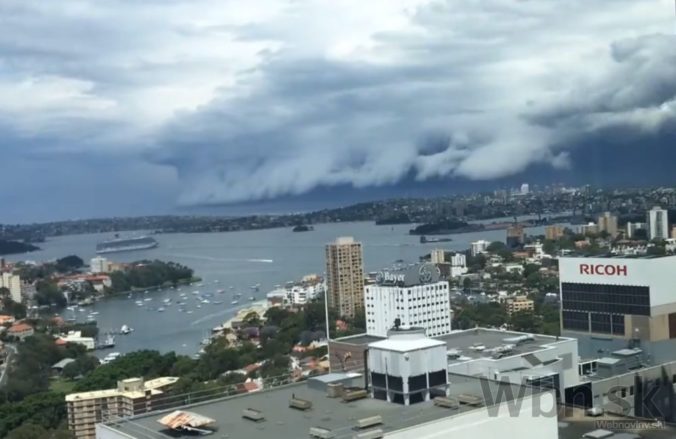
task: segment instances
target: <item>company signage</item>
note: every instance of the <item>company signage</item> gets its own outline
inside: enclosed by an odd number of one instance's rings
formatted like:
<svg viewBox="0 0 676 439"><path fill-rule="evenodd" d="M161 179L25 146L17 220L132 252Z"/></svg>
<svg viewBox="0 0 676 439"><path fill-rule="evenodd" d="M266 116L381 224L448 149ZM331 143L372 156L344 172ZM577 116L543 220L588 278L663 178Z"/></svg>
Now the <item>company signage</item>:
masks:
<svg viewBox="0 0 676 439"><path fill-rule="evenodd" d="M617 264L579 264L579 273L586 275L595 275L618 276L627 276L627 265Z"/></svg>
<svg viewBox="0 0 676 439"><path fill-rule="evenodd" d="M384 271L377 273L376 282L381 285L392 285L407 286L420 285L432 283L439 281L440 276L440 272L439 268L432 264L427 263L425 264L417 264L400 271Z"/></svg>

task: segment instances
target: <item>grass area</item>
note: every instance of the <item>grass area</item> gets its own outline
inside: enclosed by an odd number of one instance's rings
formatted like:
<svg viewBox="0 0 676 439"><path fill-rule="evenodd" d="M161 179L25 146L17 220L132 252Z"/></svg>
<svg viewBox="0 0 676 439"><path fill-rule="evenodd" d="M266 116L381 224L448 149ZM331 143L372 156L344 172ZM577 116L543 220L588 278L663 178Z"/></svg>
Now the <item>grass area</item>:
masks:
<svg viewBox="0 0 676 439"><path fill-rule="evenodd" d="M57 378L50 381L50 390L57 392L60 392L66 394L73 392L73 387L77 384L73 381L62 378Z"/></svg>

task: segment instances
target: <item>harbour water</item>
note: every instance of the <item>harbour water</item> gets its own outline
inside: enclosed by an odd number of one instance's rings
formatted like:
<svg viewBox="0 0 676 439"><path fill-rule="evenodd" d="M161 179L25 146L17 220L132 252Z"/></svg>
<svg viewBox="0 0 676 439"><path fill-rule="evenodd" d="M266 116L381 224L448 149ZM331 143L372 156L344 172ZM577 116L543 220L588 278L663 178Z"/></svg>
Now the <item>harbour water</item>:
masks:
<svg viewBox="0 0 676 439"><path fill-rule="evenodd" d="M211 328L221 324L251 302L251 297L261 301L274 287L299 278L308 273L324 273L324 245L340 236L352 236L363 243L365 271L375 271L390 266L398 260L412 263L435 247L450 250L467 250L471 242L479 239L504 241L506 231L500 230L452 235L452 242L420 244L419 237L407 234L412 225L377 226L370 222L316 224L314 231L297 233L287 229L195 234L164 234L154 235L160 246L148 250L105 255L111 260L118 262L129 262L144 259L155 259L178 262L191 267L202 280L202 285L183 286L181 290L171 289L113 297L98 302L82 311L56 310L66 318L77 316L82 321L91 312L98 312L95 316L101 332L118 331L124 323L135 330L130 335L117 335L115 351L123 353L141 349L154 349L162 352L173 351L190 356L198 351L200 341L208 335ZM41 250L33 253L8 256L8 260L23 260L46 261L72 254L78 255L86 261L95 255L96 243L113 237L113 233L77 235L51 238L40 245ZM209 294L209 303L198 302L193 291L199 291L201 295ZM527 229L527 234L543 234L543 227ZM242 294L238 304L232 305L234 293ZM178 300L186 301L186 306L175 305ZM250 287L260 283L258 292ZM172 305L165 304L164 299L171 299ZM163 312L156 311L160 306L165 308ZM136 301L143 301L142 307L137 305ZM129 233L122 236L138 235L138 233ZM180 297L180 293L187 293L184 299Z"/></svg>

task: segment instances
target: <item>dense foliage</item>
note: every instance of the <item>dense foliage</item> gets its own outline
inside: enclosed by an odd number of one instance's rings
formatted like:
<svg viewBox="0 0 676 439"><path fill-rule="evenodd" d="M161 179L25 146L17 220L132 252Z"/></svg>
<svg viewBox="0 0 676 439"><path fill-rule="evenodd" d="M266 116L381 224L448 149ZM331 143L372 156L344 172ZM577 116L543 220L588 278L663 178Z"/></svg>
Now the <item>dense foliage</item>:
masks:
<svg viewBox="0 0 676 439"><path fill-rule="evenodd" d="M178 263L155 260L153 261L142 261L134 263L131 267L123 271L114 271L110 276L112 284L111 288L112 292L124 292L136 288L146 288L169 284L174 285L180 282L190 280L193 276L193 270Z"/></svg>
<svg viewBox="0 0 676 439"><path fill-rule="evenodd" d="M410 230L410 234L415 235L423 235L444 234L464 232L483 230L483 226L476 224L470 224L464 221L453 219L445 219L435 222L422 224Z"/></svg>
<svg viewBox="0 0 676 439"><path fill-rule="evenodd" d="M0 255L1 255L30 252L32 251L39 250L39 247L19 241L15 241L0 239Z"/></svg>

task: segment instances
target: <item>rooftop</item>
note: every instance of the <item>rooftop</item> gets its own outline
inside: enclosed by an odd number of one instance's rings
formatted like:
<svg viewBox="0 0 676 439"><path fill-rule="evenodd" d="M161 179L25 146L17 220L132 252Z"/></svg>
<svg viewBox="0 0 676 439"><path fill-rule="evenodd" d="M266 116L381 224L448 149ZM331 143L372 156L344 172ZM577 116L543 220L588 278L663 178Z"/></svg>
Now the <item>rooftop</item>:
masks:
<svg viewBox="0 0 676 439"><path fill-rule="evenodd" d="M145 396L144 392L146 390L150 390L152 394L158 394L162 393L159 389L162 387L172 384L178 381L178 377L161 377L156 379L145 381L143 384L144 391L137 390L124 391L117 388L92 391L87 392L73 393L66 396L66 401L69 402L93 399L106 398L118 396L123 396L134 399ZM137 381L139 378L131 378L120 381L122 383L129 384Z"/></svg>
<svg viewBox="0 0 676 439"><path fill-rule="evenodd" d="M339 398L328 398L325 388L328 380L318 381L311 379L306 382L292 384L260 392L223 398L188 406L185 410L215 419L219 437L256 439L308 437L309 428L320 427L333 431L336 439L352 438L356 431L355 426L358 419L380 415L384 423L378 427L386 432L396 431L422 423L453 416L473 410L483 410L487 408L462 405L456 410L438 407L430 401L406 406L368 398L345 403ZM108 423L109 427L132 437L142 437L147 439L168 437L166 428L157 422L167 412L156 412L129 419ZM482 395L480 379L454 375L450 387L451 396L465 394ZM312 409L303 411L288 407L290 398L298 398L312 402ZM246 408L260 411L264 417L263 421L256 422L242 418L242 413ZM509 386L505 383L489 382L495 392L499 386ZM177 432L171 432L171 437L191 437ZM513 395L519 395L519 390L513 385ZM359 377L353 383L361 382ZM528 387L528 392L534 391Z"/></svg>

